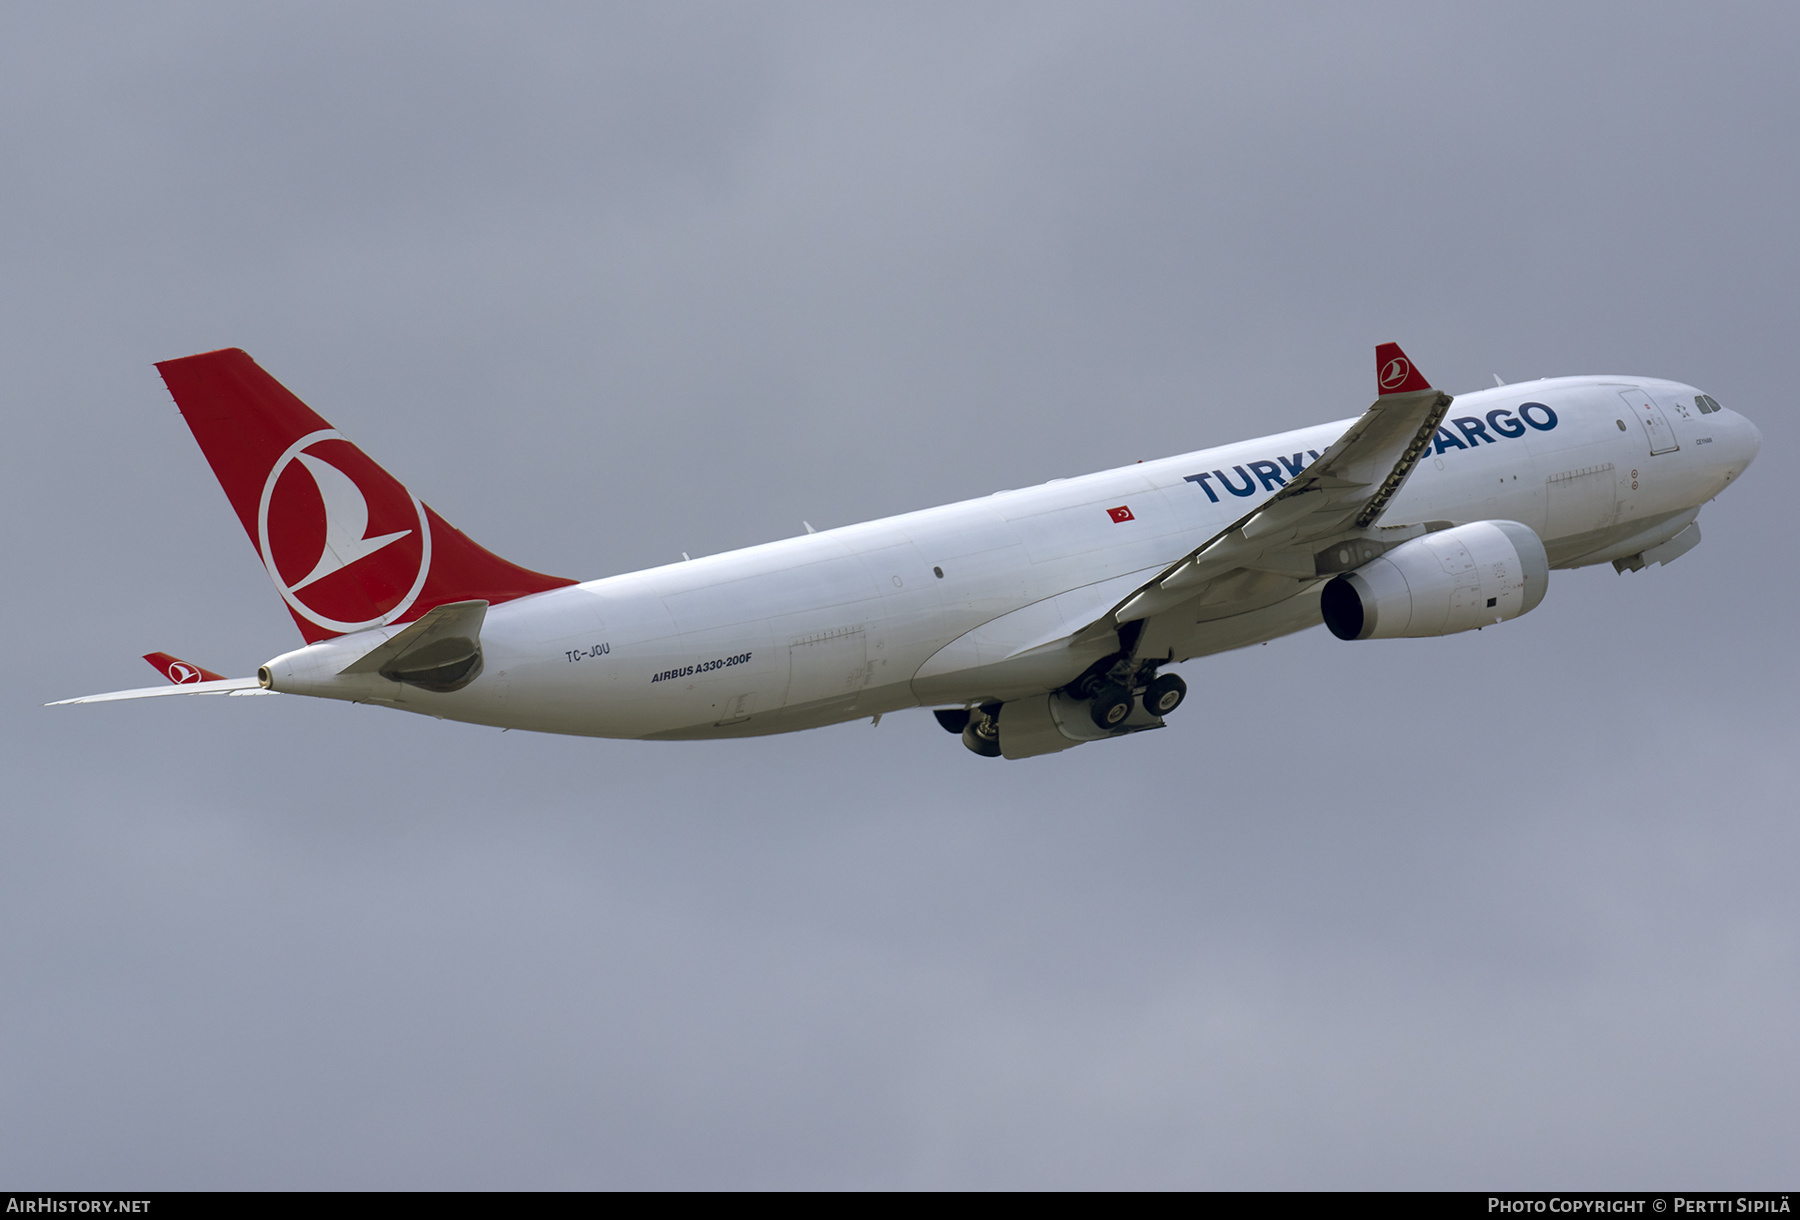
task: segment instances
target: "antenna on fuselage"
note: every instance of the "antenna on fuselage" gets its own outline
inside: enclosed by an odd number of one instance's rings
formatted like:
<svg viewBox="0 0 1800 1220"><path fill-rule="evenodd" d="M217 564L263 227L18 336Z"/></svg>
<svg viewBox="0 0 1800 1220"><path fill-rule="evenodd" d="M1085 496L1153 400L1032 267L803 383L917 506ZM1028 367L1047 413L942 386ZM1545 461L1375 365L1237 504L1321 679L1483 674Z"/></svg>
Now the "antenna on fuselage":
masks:
<svg viewBox="0 0 1800 1220"><path fill-rule="evenodd" d="M1496 387L1504 387L1506 383L1501 378L1499 374L1495 373L1493 375Z"/></svg>

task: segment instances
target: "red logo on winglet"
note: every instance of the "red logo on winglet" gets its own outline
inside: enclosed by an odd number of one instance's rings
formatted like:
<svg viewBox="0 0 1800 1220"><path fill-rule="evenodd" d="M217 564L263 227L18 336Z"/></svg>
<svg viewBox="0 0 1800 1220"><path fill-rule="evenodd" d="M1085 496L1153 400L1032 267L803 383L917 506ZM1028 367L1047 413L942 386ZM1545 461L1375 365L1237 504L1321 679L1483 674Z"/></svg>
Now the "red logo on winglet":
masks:
<svg viewBox="0 0 1800 1220"><path fill-rule="evenodd" d="M1135 519L1128 506L1120 506L1106 510L1114 523L1123 523Z"/></svg>
<svg viewBox="0 0 1800 1220"><path fill-rule="evenodd" d="M144 654L144 659L176 685L223 680L223 676L201 667L184 661L164 653Z"/></svg>
<svg viewBox="0 0 1800 1220"><path fill-rule="evenodd" d="M1376 361L1379 395L1414 392L1431 389L1430 383L1415 367L1396 343L1383 343L1376 348Z"/></svg>

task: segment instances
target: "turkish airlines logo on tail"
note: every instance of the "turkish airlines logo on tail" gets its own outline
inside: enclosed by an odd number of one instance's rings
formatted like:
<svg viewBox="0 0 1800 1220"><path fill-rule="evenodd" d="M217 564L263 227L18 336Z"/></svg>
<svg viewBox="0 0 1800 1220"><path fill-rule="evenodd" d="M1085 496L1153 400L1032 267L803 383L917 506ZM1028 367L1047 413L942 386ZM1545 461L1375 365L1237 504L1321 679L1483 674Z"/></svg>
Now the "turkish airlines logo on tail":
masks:
<svg viewBox="0 0 1800 1220"><path fill-rule="evenodd" d="M1405 357L1396 357L1388 362L1383 368L1379 378L1379 386L1386 391L1398 388L1406 382L1413 368Z"/></svg>
<svg viewBox="0 0 1800 1220"><path fill-rule="evenodd" d="M174 661L167 666L166 673L170 680L176 684L186 684L201 681L201 674L197 668L182 662Z"/></svg>
<svg viewBox="0 0 1800 1220"><path fill-rule="evenodd" d="M259 506L258 539L262 559L281 596L296 613L326 630L345 633L391 622L414 604L430 569L431 536L423 507L406 489L333 429L302 436L281 455L267 475Z"/></svg>
<svg viewBox="0 0 1800 1220"><path fill-rule="evenodd" d="M295 457L311 474L325 509L325 538L318 562L307 576L290 587L296 592L411 534L410 528L372 537L368 535L369 509L366 497L354 481L336 467L321 458L302 452Z"/></svg>

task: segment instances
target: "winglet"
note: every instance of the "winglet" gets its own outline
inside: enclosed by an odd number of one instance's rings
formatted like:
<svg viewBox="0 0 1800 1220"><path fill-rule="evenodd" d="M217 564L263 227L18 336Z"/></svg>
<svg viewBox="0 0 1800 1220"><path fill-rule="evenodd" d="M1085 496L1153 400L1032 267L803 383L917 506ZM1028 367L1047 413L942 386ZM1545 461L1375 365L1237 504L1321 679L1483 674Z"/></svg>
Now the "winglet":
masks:
<svg viewBox="0 0 1800 1220"><path fill-rule="evenodd" d="M1432 388L1429 382L1404 354L1398 344L1389 342L1378 345L1376 349L1376 366L1379 396L1425 391Z"/></svg>
<svg viewBox="0 0 1800 1220"><path fill-rule="evenodd" d="M156 652L144 655L143 659L175 685L224 680L223 676L165 653Z"/></svg>

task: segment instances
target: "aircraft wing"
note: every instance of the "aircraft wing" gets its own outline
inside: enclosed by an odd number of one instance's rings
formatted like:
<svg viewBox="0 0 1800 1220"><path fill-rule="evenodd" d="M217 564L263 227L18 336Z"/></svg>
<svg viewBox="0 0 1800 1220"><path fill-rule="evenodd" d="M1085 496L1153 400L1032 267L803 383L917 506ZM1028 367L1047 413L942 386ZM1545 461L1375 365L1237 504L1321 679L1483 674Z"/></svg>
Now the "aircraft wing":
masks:
<svg viewBox="0 0 1800 1220"><path fill-rule="evenodd" d="M1378 531L1376 522L1426 452L1453 398L1433 388L1394 343L1376 348L1379 398L1337 442L1274 496L1133 591L1105 615L1077 634L1077 639L1090 639L1127 623L1155 616L1206 596L1227 579L1250 572L1306 582L1366 561L1359 551L1341 556L1330 547L1350 537L1375 542L1380 550L1423 532L1423 528ZM1396 537L1380 540L1374 535L1392 532Z"/></svg>

